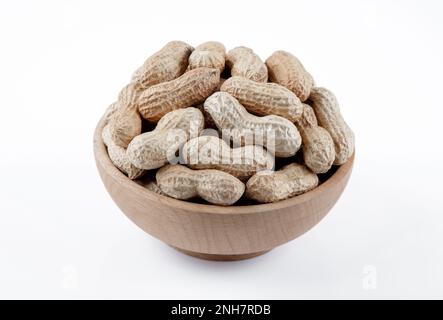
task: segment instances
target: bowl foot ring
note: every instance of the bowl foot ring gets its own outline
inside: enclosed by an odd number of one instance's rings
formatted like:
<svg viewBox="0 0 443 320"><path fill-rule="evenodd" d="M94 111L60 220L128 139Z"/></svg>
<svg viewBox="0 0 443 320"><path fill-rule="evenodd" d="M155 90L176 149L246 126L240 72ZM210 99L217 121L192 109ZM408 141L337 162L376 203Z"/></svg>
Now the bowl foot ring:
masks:
<svg viewBox="0 0 443 320"><path fill-rule="evenodd" d="M260 256L270 251L271 250L267 250L253 253L243 254L228 255L220 254L209 254L190 251L183 249L178 248L176 247L172 247L175 249L180 252L193 257L206 260L217 261L235 261L244 260Z"/></svg>

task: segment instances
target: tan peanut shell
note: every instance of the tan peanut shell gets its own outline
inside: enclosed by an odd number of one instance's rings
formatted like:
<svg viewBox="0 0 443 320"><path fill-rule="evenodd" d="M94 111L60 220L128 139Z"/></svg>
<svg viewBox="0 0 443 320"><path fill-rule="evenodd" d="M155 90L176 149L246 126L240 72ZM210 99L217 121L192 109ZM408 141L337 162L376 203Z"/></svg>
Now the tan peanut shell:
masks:
<svg viewBox="0 0 443 320"><path fill-rule="evenodd" d="M132 165L128 158L126 149L121 147L117 145L112 141L111 136L109 130L109 125L106 125L103 129L102 134L102 138L103 142L107 147L109 157L112 163L121 171L126 174L131 179L135 179L143 175L145 171L136 167Z"/></svg>
<svg viewBox="0 0 443 320"><path fill-rule="evenodd" d="M294 163L288 165L277 171L263 171L256 174L249 179L246 185L246 197L262 203L268 203L280 201L306 192L316 187L319 181L317 175L308 169L306 166Z"/></svg>
<svg viewBox="0 0 443 320"><path fill-rule="evenodd" d="M225 134L229 134L235 142L244 145L253 143L264 146L278 157L291 157L298 151L302 143L300 135L295 125L287 119L278 116L272 115L260 117L250 114L236 99L226 92L216 92L207 99L204 104L204 109L211 117L216 126ZM256 141L250 139L251 136L260 138Z"/></svg>
<svg viewBox="0 0 443 320"><path fill-rule="evenodd" d="M334 143L328 131L318 125L314 110L308 105L304 104L302 116L296 123L302 137L303 152L304 162L309 169L318 174L327 172L331 167L335 159L335 152Z"/></svg>
<svg viewBox="0 0 443 320"><path fill-rule="evenodd" d="M271 154L261 147L252 145L231 149L229 145L223 140L213 136L200 136L190 140L183 146L182 153L184 159L187 165L193 169L217 169L228 173L242 180L247 179L258 171L270 169L274 168L274 159Z"/></svg>
<svg viewBox="0 0 443 320"><path fill-rule="evenodd" d="M126 148L132 140L135 137L141 134L142 127L142 123L140 115L137 109L127 109L125 110L119 110L113 117L109 123L109 129L112 139L116 145Z"/></svg>
<svg viewBox="0 0 443 320"><path fill-rule="evenodd" d="M266 64L269 73L269 77L272 82L277 83L287 88L296 94L300 100L304 102L308 99L312 86L313 88L314 82L313 77L307 72L302 64L295 56L288 52L282 51L276 51L266 60Z"/></svg>
<svg viewBox="0 0 443 320"><path fill-rule="evenodd" d="M132 75L131 82L120 91L117 101L108 107L103 117L105 124L102 133L102 139L107 148L110 160L117 168L146 189L158 194L184 200L200 197L210 203L218 205L233 205L243 196L261 203L272 203L302 194L318 186L319 180L317 174L327 173L332 166L345 164L354 152L355 136L343 118L335 95L327 89L315 87L314 79L295 56L286 51L276 51L264 63L252 49L245 47L236 47L228 52L222 43L214 41L205 42L194 48L183 41L171 41L149 58ZM153 131L142 133L142 124L147 125L144 119L156 126ZM142 177L149 170L158 169L155 182L149 173ZM214 128L223 135L221 139L217 136L217 131L202 130ZM287 159L275 162L274 156ZM187 165L176 164L178 160ZM302 146L304 151L297 153Z"/></svg>
<svg viewBox="0 0 443 320"><path fill-rule="evenodd" d="M165 115L158 123L155 129L152 131L144 133L134 138L129 145L127 149L128 158L134 166L146 170L155 169L175 160L177 150L192 136L197 136L203 128L204 119L202 113L196 108L190 107L190 108L175 110Z"/></svg>
<svg viewBox="0 0 443 320"><path fill-rule="evenodd" d="M181 165L167 165L159 170L156 175L157 183L163 193L173 198L185 200L193 198L198 196L212 204L221 205L232 205L240 199L244 192L245 186L240 180L229 174L221 171L209 169L210 170L193 170Z"/></svg>
<svg viewBox="0 0 443 320"><path fill-rule="evenodd" d="M317 118L319 124L328 131L331 136L335 146L335 159L334 164L339 165L344 164L351 157L354 152L355 139L354 134L343 118L341 114L338 102L334 94L330 91L324 88L316 87L312 89L309 100Z"/></svg>
<svg viewBox="0 0 443 320"><path fill-rule="evenodd" d="M227 92L237 99L249 112L262 116L271 115L277 115L288 119L293 122L300 118L303 108L303 106L299 98L290 90L280 85L273 83L262 83L254 81L241 77L231 77L224 82L220 89L222 91Z"/></svg>
<svg viewBox="0 0 443 320"><path fill-rule="evenodd" d="M117 101L108 106L103 116L105 124L108 124L109 122L117 111L119 105Z"/></svg>
<svg viewBox="0 0 443 320"><path fill-rule="evenodd" d="M209 42L206 42L196 47L189 57L189 70L195 69L201 67L205 67L218 69L221 73L225 67L225 49L224 45L218 42L213 41Z"/></svg>
<svg viewBox="0 0 443 320"><path fill-rule="evenodd" d="M140 114L148 121L157 121L168 112L182 108L186 108L201 103L210 95L214 92L219 84L220 78L220 73L217 69L203 68L198 68L187 72L177 79L152 86L142 92L138 100L138 106Z"/></svg>
<svg viewBox="0 0 443 320"><path fill-rule="evenodd" d="M184 42L180 41L172 41L167 44L159 51L147 59L143 65L134 72L132 79L136 86L143 89L153 85L172 80L180 76L185 72L188 65L188 59L193 49L191 46Z"/></svg>
<svg viewBox="0 0 443 320"><path fill-rule="evenodd" d="M267 82L268 78L268 71L264 63L259 56L254 53L252 49L246 47L240 46L242 47L237 47L229 51L226 58L226 63L231 70L231 76L238 76L243 77L259 82Z"/></svg>
<svg viewBox="0 0 443 320"><path fill-rule="evenodd" d="M221 43L217 41L209 41L203 43L198 46L197 46L195 50L207 51L211 51L216 52L222 55L226 55L226 51L225 46Z"/></svg>
<svg viewBox="0 0 443 320"><path fill-rule="evenodd" d="M141 133L142 127L142 122L136 103L139 93L136 89L134 84L131 83L122 89L119 95L117 103L117 110L113 115L109 122L109 129L112 139L116 145L126 148L132 139Z"/></svg>

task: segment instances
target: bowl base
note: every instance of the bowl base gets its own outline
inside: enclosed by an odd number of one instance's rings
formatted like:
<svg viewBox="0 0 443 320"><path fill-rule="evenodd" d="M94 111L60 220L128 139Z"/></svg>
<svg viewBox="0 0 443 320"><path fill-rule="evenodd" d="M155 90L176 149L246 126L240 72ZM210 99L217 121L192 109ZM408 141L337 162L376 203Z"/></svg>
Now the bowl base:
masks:
<svg viewBox="0 0 443 320"><path fill-rule="evenodd" d="M215 261L235 261L244 260L256 257L264 254L270 251L271 250L262 251L253 253L245 254L226 255L220 254L209 254L190 251L182 249L176 247L172 247L175 249L180 252L193 257L206 260Z"/></svg>

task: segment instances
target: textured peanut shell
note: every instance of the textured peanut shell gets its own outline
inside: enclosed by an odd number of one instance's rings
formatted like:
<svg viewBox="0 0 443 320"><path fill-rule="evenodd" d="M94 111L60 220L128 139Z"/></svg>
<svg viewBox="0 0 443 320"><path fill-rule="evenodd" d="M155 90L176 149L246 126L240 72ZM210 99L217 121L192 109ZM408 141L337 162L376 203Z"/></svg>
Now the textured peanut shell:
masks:
<svg viewBox="0 0 443 320"><path fill-rule="evenodd" d="M127 149L128 158L135 167L147 170L158 168L166 164L171 160L175 158L175 154L182 144L186 142L191 136L197 136L203 128L204 121L202 113L196 108L190 107L190 108L175 110L165 115L158 123L156 127L153 131L144 133L134 138L129 145Z"/></svg>
<svg viewBox="0 0 443 320"><path fill-rule="evenodd" d="M196 47L189 57L189 68L190 70L202 67L214 68L219 70L221 73L225 67L225 49L224 45L218 42L213 41L204 43Z"/></svg>
<svg viewBox="0 0 443 320"><path fill-rule="evenodd" d="M104 118L105 124L108 124L109 122L117 111L119 105L117 101L108 106L103 116Z"/></svg>
<svg viewBox="0 0 443 320"><path fill-rule="evenodd" d="M173 198L185 200L196 197L200 197L210 203L218 205L231 205L238 201L244 193L245 185L239 180L230 174L216 170L193 170L181 165L167 165L159 170L156 175L157 183L163 193Z"/></svg>
<svg viewBox="0 0 443 320"><path fill-rule="evenodd" d="M136 109L136 105L138 98L140 94L140 90L138 89L134 83L130 83L127 85L120 91L118 96L119 108L124 109Z"/></svg>
<svg viewBox="0 0 443 320"><path fill-rule="evenodd" d="M197 46L195 50L204 51L212 51L222 55L226 55L226 51L225 47L222 43L215 41L210 41L202 43L198 46Z"/></svg>
<svg viewBox="0 0 443 320"><path fill-rule="evenodd" d="M134 84L130 83L121 90L117 102L117 108L109 122L109 129L111 137L115 144L126 149L132 139L141 133L142 127L142 121L138 111L136 103L139 93L136 89Z"/></svg>
<svg viewBox="0 0 443 320"><path fill-rule="evenodd" d="M237 76L244 77L254 81L261 82L267 82L268 78L268 71L264 63L259 56L254 53L252 49L245 47L236 47L228 52L226 58L226 63L231 70L231 76Z"/></svg>
<svg viewBox="0 0 443 320"><path fill-rule="evenodd" d="M302 137L303 152L304 162L309 169L318 174L327 172L331 167L335 159L335 152L334 143L329 133L323 128L319 126L313 109L308 105L304 104L303 109L303 113L300 119L296 123Z"/></svg>
<svg viewBox="0 0 443 320"><path fill-rule="evenodd" d="M301 145L301 137L295 125L287 119L278 116L272 115L261 117L250 114L236 99L226 92L216 92L204 102L204 110L208 113L218 129L230 135L235 142L239 141L241 145L248 144L252 142L245 137L253 135L259 136L262 133L263 140L254 143L261 144L278 157L290 157L296 154ZM268 138L275 143L272 149L267 143Z"/></svg>
<svg viewBox="0 0 443 320"><path fill-rule="evenodd" d="M190 140L183 146L182 153L184 159L187 165L193 169L217 169L228 173L242 180L247 179L257 172L263 170L268 170L274 168L274 157L260 146L252 146L252 145L231 149L229 145L223 140L213 136L200 136Z"/></svg>
<svg viewBox="0 0 443 320"><path fill-rule="evenodd" d="M135 89L135 84L130 83L121 90L118 96L118 100L107 107L104 116L106 125L119 110L125 109L132 106L136 107L136 103L138 98L139 91Z"/></svg>
<svg viewBox="0 0 443 320"><path fill-rule="evenodd" d="M311 171L305 166L300 164L292 163L277 171L267 171L259 172L249 179L246 185L246 197L262 203L268 203L275 202L290 198L301 194L313 189L317 186L319 181L317 175Z"/></svg>
<svg viewBox="0 0 443 320"><path fill-rule="evenodd" d="M334 164L339 165L344 164L351 157L354 152L355 140L354 134L343 118L341 114L338 102L334 94L330 91L324 88L316 87L312 89L309 101L315 113L319 124L328 131L334 141L335 151L335 159Z"/></svg>
<svg viewBox="0 0 443 320"><path fill-rule="evenodd" d="M310 94L311 88L313 87L314 83L313 77L307 72L302 64L295 56L288 52L282 51L276 51L266 60L266 64L269 73L269 77L272 82L277 83L287 88L296 94L301 101L306 101Z"/></svg>
<svg viewBox="0 0 443 320"><path fill-rule="evenodd" d="M185 72L188 65L188 59L193 49L191 46L184 42L180 41L172 41L167 44L159 51L147 59L141 67L134 72L132 79L136 86L143 89L156 84L172 80L180 76Z"/></svg>
<svg viewBox="0 0 443 320"><path fill-rule="evenodd" d="M131 179L135 179L143 175L145 171L136 167L132 165L128 158L126 149L123 148L117 145L112 141L111 136L109 130L109 125L106 125L103 129L102 134L102 138L103 142L107 147L109 157L111 161L118 169L124 173Z"/></svg>
<svg viewBox="0 0 443 320"><path fill-rule="evenodd" d="M303 108L303 106L299 98L290 90L280 85L273 83L262 83L254 81L241 77L231 77L225 81L221 87L221 91L227 92L237 99L249 112L262 116L271 115L276 115L284 117L293 122L300 118Z"/></svg>
<svg viewBox="0 0 443 320"><path fill-rule="evenodd" d="M220 73L217 69L203 68L198 68L185 73L177 79L152 86L142 92L139 98L138 103L139 112L146 120L156 122L167 113L176 109L185 108L201 103L216 90L220 80Z"/></svg>
<svg viewBox="0 0 443 320"><path fill-rule="evenodd" d="M137 109L128 109L119 111L114 115L112 119L109 123L109 129L111 137L115 144L121 147L126 148L132 140L135 137L141 134L142 128L142 121Z"/></svg>

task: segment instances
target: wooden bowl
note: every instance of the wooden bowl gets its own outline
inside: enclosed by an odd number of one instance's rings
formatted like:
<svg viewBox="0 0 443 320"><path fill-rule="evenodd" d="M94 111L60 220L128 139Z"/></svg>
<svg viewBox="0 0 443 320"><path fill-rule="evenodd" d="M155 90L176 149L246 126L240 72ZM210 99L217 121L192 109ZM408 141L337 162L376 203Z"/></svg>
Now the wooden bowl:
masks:
<svg viewBox="0 0 443 320"><path fill-rule="evenodd" d="M102 180L111 197L127 217L146 232L182 252L195 257L212 260L228 261L245 259L257 256L298 237L316 225L332 208L344 190L352 171L354 156L345 164L339 167L329 178L316 188L302 195L275 203L226 207L182 201L160 195L146 189L128 178L111 163L101 137L101 132L104 126L103 118L98 124L94 136L94 151L97 167Z"/></svg>

